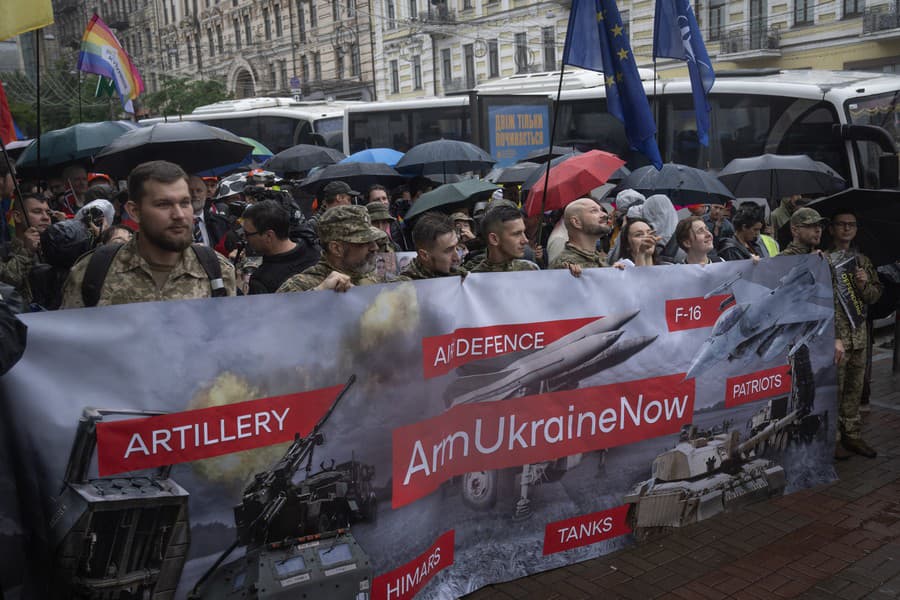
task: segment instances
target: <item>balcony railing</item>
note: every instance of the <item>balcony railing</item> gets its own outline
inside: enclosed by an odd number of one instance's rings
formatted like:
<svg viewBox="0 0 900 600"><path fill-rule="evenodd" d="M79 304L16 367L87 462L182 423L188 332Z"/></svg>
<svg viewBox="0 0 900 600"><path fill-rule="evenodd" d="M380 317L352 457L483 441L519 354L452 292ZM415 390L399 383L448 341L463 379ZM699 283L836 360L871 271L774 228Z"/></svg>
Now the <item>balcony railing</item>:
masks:
<svg viewBox="0 0 900 600"><path fill-rule="evenodd" d="M872 7L866 8L863 17L863 34L870 34L900 28L900 13L895 6L886 5Z"/></svg>
<svg viewBox="0 0 900 600"><path fill-rule="evenodd" d="M756 51L780 50L780 30L776 27L751 27L737 30L728 30L720 40L721 53L726 54L731 54Z"/></svg>

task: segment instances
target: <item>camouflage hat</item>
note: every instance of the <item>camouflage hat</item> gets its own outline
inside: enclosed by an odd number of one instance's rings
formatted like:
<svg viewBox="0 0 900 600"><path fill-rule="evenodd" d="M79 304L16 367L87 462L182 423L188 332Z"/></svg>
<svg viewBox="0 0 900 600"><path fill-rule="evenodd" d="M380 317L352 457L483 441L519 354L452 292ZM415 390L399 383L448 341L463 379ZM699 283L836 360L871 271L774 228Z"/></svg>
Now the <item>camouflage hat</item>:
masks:
<svg viewBox="0 0 900 600"><path fill-rule="evenodd" d="M793 226L823 225L828 220L824 218L814 209L806 207L796 210L792 215L789 223Z"/></svg>
<svg viewBox="0 0 900 600"><path fill-rule="evenodd" d="M379 201L374 201L365 205L365 207L368 211L371 222L386 221L397 221L394 217L390 215L388 208L385 204Z"/></svg>
<svg viewBox="0 0 900 600"><path fill-rule="evenodd" d="M455 212L450 215L451 220L455 222L457 221L461 221L474 222L474 220L463 212Z"/></svg>
<svg viewBox="0 0 900 600"><path fill-rule="evenodd" d="M341 241L353 243L366 243L377 241L386 236L385 232L372 226L368 212L365 207L354 205L343 205L329 208L318 221L318 233L321 241L325 243L332 241Z"/></svg>

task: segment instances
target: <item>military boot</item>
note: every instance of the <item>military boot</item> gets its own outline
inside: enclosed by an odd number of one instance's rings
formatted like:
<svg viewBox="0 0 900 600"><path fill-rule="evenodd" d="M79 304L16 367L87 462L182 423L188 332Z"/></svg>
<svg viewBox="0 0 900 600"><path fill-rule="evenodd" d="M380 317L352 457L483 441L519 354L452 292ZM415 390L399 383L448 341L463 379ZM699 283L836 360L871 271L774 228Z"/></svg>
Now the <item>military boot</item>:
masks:
<svg viewBox="0 0 900 600"><path fill-rule="evenodd" d="M877 452L864 441L860 438L850 438L846 436L842 436L841 442L844 448L856 454L869 458L874 458L877 456Z"/></svg>

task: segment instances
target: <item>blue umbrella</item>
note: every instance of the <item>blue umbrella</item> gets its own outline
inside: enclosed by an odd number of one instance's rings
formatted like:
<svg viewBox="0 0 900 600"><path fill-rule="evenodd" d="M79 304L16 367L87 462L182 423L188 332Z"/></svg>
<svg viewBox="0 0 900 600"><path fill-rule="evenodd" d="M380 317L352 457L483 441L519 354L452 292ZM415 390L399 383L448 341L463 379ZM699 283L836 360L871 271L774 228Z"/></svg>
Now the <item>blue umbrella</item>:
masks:
<svg viewBox="0 0 900 600"><path fill-rule="evenodd" d="M357 162L370 163L383 163L393 167L403 157L403 153L389 148L370 148L355 153L348 156L339 162L344 163Z"/></svg>

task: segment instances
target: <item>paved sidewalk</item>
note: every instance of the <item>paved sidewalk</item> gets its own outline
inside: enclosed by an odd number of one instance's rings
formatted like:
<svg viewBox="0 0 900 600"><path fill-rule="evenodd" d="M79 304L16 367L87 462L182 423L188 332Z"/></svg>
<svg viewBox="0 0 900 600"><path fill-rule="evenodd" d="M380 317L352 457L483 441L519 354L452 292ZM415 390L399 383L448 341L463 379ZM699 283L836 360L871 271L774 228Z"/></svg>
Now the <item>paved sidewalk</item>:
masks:
<svg viewBox="0 0 900 600"><path fill-rule="evenodd" d="M891 376L891 352L881 350L873 362L872 411L864 415L864 438L880 453L875 460L855 456L836 465L840 481L767 501L677 530L670 535L602 557L486 588L468 596L467 600L506 599L645 599L654 598L699 600L724 598L751 599L803 598L812 600L895 599L900 598L900 376Z"/></svg>

